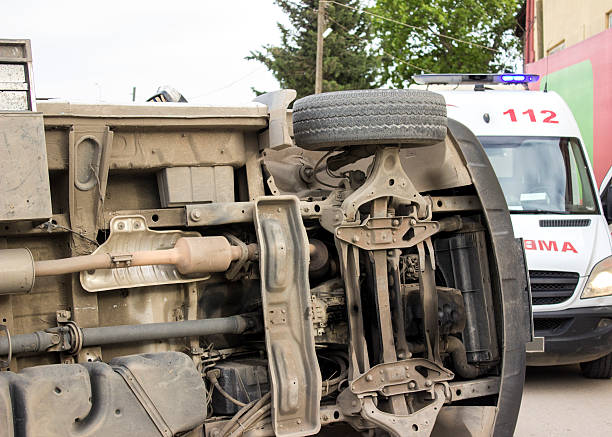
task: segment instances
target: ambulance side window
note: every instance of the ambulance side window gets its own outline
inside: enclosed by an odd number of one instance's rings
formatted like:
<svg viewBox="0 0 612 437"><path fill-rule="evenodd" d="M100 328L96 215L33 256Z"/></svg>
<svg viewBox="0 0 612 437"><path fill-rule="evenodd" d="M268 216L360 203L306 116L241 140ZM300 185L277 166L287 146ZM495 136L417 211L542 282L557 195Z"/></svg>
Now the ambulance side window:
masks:
<svg viewBox="0 0 612 437"><path fill-rule="evenodd" d="M586 167L580 167L577 162L576 157L576 153L580 153L579 146L574 143L570 146L572 151L569 154L570 178L577 183L570 184L571 193L567 194L568 201L576 205L583 205L584 203L582 190L585 182L585 177L588 181L588 176Z"/></svg>
<svg viewBox="0 0 612 437"><path fill-rule="evenodd" d="M581 206L591 210L595 210L595 203L592 194L588 192L590 186L588 168L585 161L582 157L582 153L580 145L575 139L561 138L559 144L561 151L564 156L567 176L566 193L566 207L571 210Z"/></svg>

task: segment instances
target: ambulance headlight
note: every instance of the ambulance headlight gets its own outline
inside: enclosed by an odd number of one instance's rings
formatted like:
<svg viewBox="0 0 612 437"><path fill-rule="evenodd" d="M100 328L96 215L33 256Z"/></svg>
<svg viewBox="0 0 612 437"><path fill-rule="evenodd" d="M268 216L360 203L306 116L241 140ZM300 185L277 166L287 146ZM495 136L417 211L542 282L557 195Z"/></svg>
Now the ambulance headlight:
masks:
<svg viewBox="0 0 612 437"><path fill-rule="evenodd" d="M589 298L612 295L612 257L608 257L597 264L593 269L589 277L586 285L582 293L581 298Z"/></svg>

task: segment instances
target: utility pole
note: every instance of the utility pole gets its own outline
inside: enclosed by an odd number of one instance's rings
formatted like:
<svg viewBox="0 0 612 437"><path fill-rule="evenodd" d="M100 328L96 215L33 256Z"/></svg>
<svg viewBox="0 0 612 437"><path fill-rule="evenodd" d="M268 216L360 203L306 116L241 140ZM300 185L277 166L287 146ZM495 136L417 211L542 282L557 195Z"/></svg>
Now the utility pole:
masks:
<svg viewBox="0 0 612 437"><path fill-rule="evenodd" d="M327 0L319 0L318 6L317 23L317 41L316 60L315 83L315 94L322 93L323 67L323 39L324 41L323 33L325 30L325 9L327 5Z"/></svg>
<svg viewBox="0 0 612 437"><path fill-rule="evenodd" d="M132 92L132 102L135 102L136 94L136 88L134 85Z"/></svg>

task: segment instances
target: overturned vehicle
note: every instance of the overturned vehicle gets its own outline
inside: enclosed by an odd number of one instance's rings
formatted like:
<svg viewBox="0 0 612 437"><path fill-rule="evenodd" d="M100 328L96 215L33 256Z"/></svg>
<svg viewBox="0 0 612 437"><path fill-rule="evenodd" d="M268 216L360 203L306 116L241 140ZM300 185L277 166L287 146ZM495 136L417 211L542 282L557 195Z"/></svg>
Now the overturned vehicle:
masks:
<svg viewBox="0 0 612 437"><path fill-rule="evenodd" d="M525 343L530 340L530 308L521 243L514 239L503 195L482 147L468 129L446 117L445 99L431 92L408 90L367 90L319 94L294 101L294 90L266 94L245 107L198 107L187 104L93 105L49 101L34 103L30 86L14 86L24 99L5 98L0 116L1 173L0 178L0 288L0 436L265 436L299 436L336 433L403 436L511 436L517 419L524 378ZM14 64L13 82L29 84L31 67L27 41L3 41L5 65Z"/></svg>

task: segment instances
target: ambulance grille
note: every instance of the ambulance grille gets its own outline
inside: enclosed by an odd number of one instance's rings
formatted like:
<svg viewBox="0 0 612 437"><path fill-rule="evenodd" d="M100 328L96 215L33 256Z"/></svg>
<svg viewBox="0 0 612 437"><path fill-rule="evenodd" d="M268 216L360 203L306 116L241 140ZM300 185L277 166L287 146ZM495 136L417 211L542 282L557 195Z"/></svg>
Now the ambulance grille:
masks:
<svg viewBox="0 0 612 437"><path fill-rule="evenodd" d="M534 331L553 331L558 329L565 325L571 318L534 318Z"/></svg>
<svg viewBox="0 0 612 437"><path fill-rule="evenodd" d="M539 221L540 227L587 227L591 224L591 219L544 219Z"/></svg>
<svg viewBox="0 0 612 437"><path fill-rule="evenodd" d="M578 273L572 272L542 271L536 270L530 270L529 272L532 294L532 301L533 305L544 305L557 304L568 300L573 294L578 283L579 277Z"/></svg>

